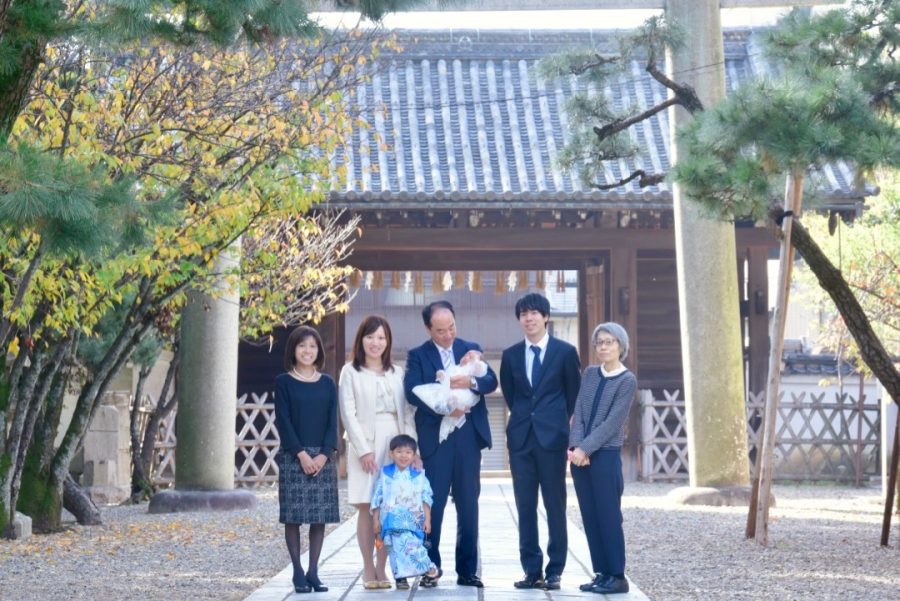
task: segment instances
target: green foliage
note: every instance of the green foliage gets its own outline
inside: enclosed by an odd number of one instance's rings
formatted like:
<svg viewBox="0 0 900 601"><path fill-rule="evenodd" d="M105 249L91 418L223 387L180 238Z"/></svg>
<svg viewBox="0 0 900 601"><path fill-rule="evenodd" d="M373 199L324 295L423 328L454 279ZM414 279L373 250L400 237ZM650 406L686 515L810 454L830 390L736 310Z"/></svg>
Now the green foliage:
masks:
<svg viewBox="0 0 900 601"><path fill-rule="evenodd" d="M871 105L870 98L851 72L822 68L813 79L791 70L781 78L756 80L745 83L720 104L699 114L679 134L688 154L674 167L674 176L692 197L705 205L713 214L724 219L747 217L765 219L772 203L783 189L783 179L786 173L804 174L809 168L813 171L808 192L811 198L817 194L815 171L831 161L845 160L862 172L869 172L879 165L893 165L900 159L900 138L893 122L882 118Z"/></svg>

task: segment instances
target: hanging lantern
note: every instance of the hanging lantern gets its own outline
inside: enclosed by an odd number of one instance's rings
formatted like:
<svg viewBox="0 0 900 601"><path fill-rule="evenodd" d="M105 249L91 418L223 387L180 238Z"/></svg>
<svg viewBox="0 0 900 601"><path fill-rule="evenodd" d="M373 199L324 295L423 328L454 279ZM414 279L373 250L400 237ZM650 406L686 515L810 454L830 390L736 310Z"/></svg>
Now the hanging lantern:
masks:
<svg viewBox="0 0 900 601"><path fill-rule="evenodd" d="M425 287L424 282L424 273L416 271L414 275L414 294L424 294Z"/></svg>
<svg viewBox="0 0 900 601"><path fill-rule="evenodd" d="M546 285L545 272L542 270L540 270L535 273L535 287L538 289L543 291L546 290Z"/></svg>
<svg viewBox="0 0 900 601"><path fill-rule="evenodd" d="M391 288L397 290L401 289L401 273L398 271L391 271Z"/></svg>

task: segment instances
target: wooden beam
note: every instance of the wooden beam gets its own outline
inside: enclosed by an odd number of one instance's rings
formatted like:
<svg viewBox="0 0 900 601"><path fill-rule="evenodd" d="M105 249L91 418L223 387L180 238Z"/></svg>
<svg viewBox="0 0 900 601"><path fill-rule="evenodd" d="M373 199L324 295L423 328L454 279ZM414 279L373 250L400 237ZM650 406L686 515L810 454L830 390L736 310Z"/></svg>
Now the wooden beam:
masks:
<svg viewBox="0 0 900 601"><path fill-rule="evenodd" d="M409 13L445 11L538 11L551 10L555 11L566 10L664 10L666 5L666 0L478 0L461 0L451 3L435 0L421 2L418 6L403 12ZM802 7L843 4L842 0L720 0L720 8L741 8ZM323 10L355 10L357 3L353 0L332 0L322 3Z"/></svg>

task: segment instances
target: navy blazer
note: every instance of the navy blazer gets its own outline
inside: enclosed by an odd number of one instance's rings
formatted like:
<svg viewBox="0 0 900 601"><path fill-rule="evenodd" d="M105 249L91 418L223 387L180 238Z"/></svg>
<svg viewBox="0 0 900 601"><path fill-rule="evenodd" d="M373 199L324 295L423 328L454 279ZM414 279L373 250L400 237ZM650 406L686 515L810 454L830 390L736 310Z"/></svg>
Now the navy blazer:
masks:
<svg viewBox="0 0 900 601"><path fill-rule="evenodd" d="M569 419L573 413L581 379L578 353L573 345L551 336L545 352L537 388L533 390L527 376L525 360L526 345L524 340L506 349L501 356L500 381L502 391L510 412L507 428L507 442L509 450L518 450L525 445L528 435L529 427L533 427L536 439L545 450L567 449L569 434Z"/></svg>
<svg viewBox="0 0 900 601"><path fill-rule="evenodd" d="M407 400L416 407L415 420L420 453L423 458L431 456L439 447L439 432L441 421L444 416L435 412L411 391L415 386L436 382L436 372L444 369L440 354L434 342L430 339L423 344L410 350L408 355L404 380L404 388ZM480 448L490 447L492 443L487 410L484 395L493 392L497 387L497 377L489 365L485 376L476 379L477 387L475 391L481 398L467 416L467 420L471 420L480 443ZM454 357L457 363L470 350L481 351L480 345L457 338L453 342Z"/></svg>

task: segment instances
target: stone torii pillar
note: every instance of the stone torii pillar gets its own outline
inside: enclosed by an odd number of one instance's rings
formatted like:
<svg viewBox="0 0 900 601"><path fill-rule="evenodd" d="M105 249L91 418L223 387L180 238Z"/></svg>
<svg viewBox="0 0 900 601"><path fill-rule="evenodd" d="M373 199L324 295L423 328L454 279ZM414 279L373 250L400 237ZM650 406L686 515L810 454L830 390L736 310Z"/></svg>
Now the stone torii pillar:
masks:
<svg viewBox="0 0 900 601"><path fill-rule="evenodd" d="M240 295L225 275L220 275L217 283L219 289L215 298L196 291L190 292L182 315L181 328L181 360L177 384L178 404L176 418L176 453L175 488L158 493L151 498L149 509L150 513L208 510L226 510L255 507L257 498L251 492L234 488L236 410ZM217 257L214 272L226 275L237 268L240 258L240 240Z"/></svg>

